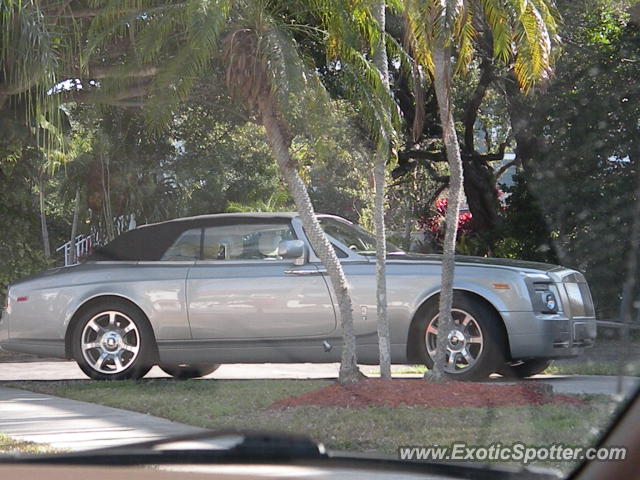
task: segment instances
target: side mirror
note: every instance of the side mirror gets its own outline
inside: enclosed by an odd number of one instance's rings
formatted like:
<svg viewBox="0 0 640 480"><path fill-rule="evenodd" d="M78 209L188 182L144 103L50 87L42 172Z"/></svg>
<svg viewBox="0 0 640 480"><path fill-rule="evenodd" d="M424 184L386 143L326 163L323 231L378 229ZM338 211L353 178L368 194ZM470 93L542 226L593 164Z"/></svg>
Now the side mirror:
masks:
<svg viewBox="0 0 640 480"><path fill-rule="evenodd" d="M285 241L281 241L278 246L278 256L279 256L285 259L293 259L295 265L303 265L306 260L306 248L305 243L301 240L287 240Z"/></svg>

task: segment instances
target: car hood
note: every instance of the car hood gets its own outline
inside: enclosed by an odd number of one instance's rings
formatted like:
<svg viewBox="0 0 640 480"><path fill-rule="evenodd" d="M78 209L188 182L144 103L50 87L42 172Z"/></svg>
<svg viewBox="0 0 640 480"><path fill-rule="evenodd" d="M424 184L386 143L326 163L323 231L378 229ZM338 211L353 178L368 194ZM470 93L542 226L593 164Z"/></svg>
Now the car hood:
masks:
<svg viewBox="0 0 640 480"><path fill-rule="evenodd" d="M556 265L543 263L513 259L477 257L473 256L455 255L456 264L477 265L503 267L521 270L532 270L546 272L564 270L564 268ZM396 261L401 262L422 263L441 262L443 254L429 254L407 253L405 254L391 254L387 256L388 262L392 262Z"/></svg>

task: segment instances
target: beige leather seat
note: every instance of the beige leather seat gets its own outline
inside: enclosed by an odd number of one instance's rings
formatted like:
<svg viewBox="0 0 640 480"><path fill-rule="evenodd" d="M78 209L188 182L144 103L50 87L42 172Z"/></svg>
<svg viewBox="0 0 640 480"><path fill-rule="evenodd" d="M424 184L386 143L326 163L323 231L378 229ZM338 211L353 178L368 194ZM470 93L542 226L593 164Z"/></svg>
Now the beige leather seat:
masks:
<svg viewBox="0 0 640 480"><path fill-rule="evenodd" d="M243 253L243 243L241 237L226 237L212 238L206 238L204 249L204 259L213 260L225 260L242 259ZM224 258L218 258L221 246L224 246Z"/></svg>
<svg viewBox="0 0 640 480"><path fill-rule="evenodd" d="M162 260L167 261L194 260L199 259L200 254L199 250L199 246L194 245L186 243L183 243L173 248L163 256Z"/></svg>
<svg viewBox="0 0 640 480"><path fill-rule="evenodd" d="M232 237L227 244L227 259L233 260L234 259L242 259L244 254L243 242L241 237Z"/></svg>
<svg viewBox="0 0 640 480"><path fill-rule="evenodd" d="M258 249L260 253L263 257L272 258L277 258L278 247L281 240L281 236L280 233L267 231L261 233L258 241Z"/></svg>

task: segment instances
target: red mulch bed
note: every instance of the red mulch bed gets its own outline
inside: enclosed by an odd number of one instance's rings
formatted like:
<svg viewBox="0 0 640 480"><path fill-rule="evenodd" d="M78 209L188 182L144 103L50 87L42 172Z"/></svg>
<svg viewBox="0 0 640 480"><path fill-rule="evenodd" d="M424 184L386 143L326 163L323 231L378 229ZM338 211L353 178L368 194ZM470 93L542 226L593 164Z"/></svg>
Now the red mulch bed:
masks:
<svg viewBox="0 0 640 480"><path fill-rule="evenodd" d="M574 397L550 393L548 385L532 382L514 385L459 382L433 383L420 379L403 379L385 380L368 378L353 385L341 385L336 383L318 390L293 397L286 398L272 404L270 408L282 408L313 405L352 408L364 408L372 406L391 406L464 407L487 407L559 404L582 405L582 401Z"/></svg>

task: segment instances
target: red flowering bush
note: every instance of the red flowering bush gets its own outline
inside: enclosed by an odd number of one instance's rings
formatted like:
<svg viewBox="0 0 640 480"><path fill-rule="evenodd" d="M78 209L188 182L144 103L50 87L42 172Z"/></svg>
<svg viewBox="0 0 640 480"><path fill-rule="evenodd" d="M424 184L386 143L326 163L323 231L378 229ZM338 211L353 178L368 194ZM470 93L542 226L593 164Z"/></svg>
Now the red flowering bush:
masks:
<svg viewBox="0 0 640 480"><path fill-rule="evenodd" d="M449 199L443 198L436 201L434 205L435 209L435 214L429 217L423 216L419 219L420 228L430 231L434 239L441 243L444 239L444 235L445 231L444 227L445 223L445 218ZM458 219L458 234L459 236L473 232L472 223L472 214L469 212L460 212Z"/></svg>

